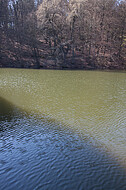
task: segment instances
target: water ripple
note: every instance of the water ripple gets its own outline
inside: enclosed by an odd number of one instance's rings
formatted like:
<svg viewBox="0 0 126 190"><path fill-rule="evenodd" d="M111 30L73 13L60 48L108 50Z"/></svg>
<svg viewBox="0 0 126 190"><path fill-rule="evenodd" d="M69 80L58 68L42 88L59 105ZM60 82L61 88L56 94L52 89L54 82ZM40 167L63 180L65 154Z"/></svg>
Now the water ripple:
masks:
<svg viewBox="0 0 126 190"><path fill-rule="evenodd" d="M90 142L80 139L80 137L69 129L66 130L63 126L52 123L52 125L46 121L30 119L23 117L25 118L16 118L13 124L14 128L8 128L8 130L1 132L6 146L1 147L4 151L0 157L1 159L0 163L2 167L0 171L1 176L0 181L1 185L1 189L14 189L18 186L18 189L59 189L84 189L89 190L96 189L119 190L121 187L121 190L125 190L126 182L126 174L116 161L113 158L109 157L102 151L96 147L91 145ZM7 180L7 183L3 182Z"/></svg>
<svg viewBox="0 0 126 190"><path fill-rule="evenodd" d="M19 189L25 189L29 190L34 189L57 190L55 189L65 190L79 190L126 190L126 172L120 163L125 163L126 148L125 135L125 83L125 74L120 75L120 81L116 73L104 74L103 80L103 73L97 73L94 76L92 72L70 72L32 71L27 72L23 70L10 73L3 70L0 76L0 83L1 96L11 101L9 102L2 98L2 105L4 109L0 109L2 114L0 117L0 190ZM15 105L10 105L11 102ZM17 107L21 109L19 111Z"/></svg>

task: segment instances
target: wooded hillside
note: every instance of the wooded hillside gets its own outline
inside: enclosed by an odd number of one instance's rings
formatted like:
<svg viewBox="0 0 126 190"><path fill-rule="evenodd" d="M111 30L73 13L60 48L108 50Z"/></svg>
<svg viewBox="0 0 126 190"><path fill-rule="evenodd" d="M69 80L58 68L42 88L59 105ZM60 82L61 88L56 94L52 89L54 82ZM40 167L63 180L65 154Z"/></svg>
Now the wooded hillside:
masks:
<svg viewBox="0 0 126 190"><path fill-rule="evenodd" d="M36 0L0 0L0 67L42 68L71 69L126 69L126 1L110 0Z"/></svg>

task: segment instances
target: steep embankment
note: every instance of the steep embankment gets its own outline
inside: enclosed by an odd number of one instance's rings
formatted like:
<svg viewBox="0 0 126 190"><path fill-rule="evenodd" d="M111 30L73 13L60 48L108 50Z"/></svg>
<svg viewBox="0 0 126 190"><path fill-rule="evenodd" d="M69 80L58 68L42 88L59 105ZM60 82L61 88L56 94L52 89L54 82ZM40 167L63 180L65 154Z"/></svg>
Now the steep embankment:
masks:
<svg viewBox="0 0 126 190"><path fill-rule="evenodd" d="M49 48L49 44L47 43L43 40L38 40L38 49L39 55L38 53L37 61L39 61L40 66L39 68L50 69L110 69L125 70L126 68L126 56L124 52L123 51L123 55L119 57L116 52L113 51L111 54L106 54L101 52L97 55L94 56L92 53L90 56L86 54L84 54L79 50L81 49L75 49L75 53L73 58L72 56L72 52L71 47L69 50L64 63L62 53L59 47L56 47L56 50L53 49L53 54L51 49ZM29 46L30 45L17 43L16 41L6 37L3 34L2 39L2 45L0 49L0 67L21 68L38 68L36 61L36 58L34 54L34 49ZM57 50L58 54L55 53Z"/></svg>

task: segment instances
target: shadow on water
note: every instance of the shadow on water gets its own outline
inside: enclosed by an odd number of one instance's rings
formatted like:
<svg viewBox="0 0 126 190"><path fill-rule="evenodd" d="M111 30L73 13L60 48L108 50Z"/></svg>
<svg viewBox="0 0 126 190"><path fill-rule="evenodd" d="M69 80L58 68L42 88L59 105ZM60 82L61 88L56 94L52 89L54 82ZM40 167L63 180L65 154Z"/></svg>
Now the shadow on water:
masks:
<svg viewBox="0 0 126 190"><path fill-rule="evenodd" d="M13 118L14 114L13 111L14 113L14 107L11 103L4 99L5 98L0 97L0 121L7 119L10 120Z"/></svg>
<svg viewBox="0 0 126 190"><path fill-rule="evenodd" d="M44 117L38 118L34 116L30 116L17 108L4 99L0 98L0 167L0 179L1 189L25 189L29 190L33 189L52 190L61 189L72 190L70 189L79 190L125 190L126 186L126 173L116 160L106 153L103 149L93 145L89 138L87 140L86 136L82 138L67 126L57 122L55 122L51 119L45 119Z"/></svg>
<svg viewBox="0 0 126 190"><path fill-rule="evenodd" d="M0 97L0 132L5 131L7 129L8 129L7 123L11 122L11 119L12 121L15 115L15 113L14 113L16 110L15 106L11 104L11 103L4 99L5 98ZM11 125L8 127L11 128Z"/></svg>
<svg viewBox="0 0 126 190"><path fill-rule="evenodd" d="M19 112L19 109L11 103L3 98L1 96L0 98L0 131L10 130L8 129L12 128L13 125L11 124L14 122L15 118L16 118L20 115L21 118L21 109Z"/></svg>

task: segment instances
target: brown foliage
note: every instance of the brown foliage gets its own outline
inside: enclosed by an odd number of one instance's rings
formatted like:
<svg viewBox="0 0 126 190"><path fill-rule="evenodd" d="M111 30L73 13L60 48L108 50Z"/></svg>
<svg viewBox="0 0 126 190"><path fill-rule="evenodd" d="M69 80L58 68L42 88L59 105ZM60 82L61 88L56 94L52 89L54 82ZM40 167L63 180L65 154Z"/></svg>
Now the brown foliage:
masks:
<svg viewBox="0 0 126 190"><path fill-rule="evenodd" d="M0 24L1 44L4 38L9 41L5 46L0 48L2 55L5 49L12 51L10 47L14 46L17 41L18 45L18 50L17 52L18 62L23 60L24 55L22 52L27 45L27 51L32 51L34 65L38 68L42 66L53 62L54 67L66 67L95 68L126 68L126 1L121 1L119 4L117 0L43 0L44 1L38 0L37 1L31 0L10 0L0 0L0 9L2 10L0 13ZM11 37L11 44L9 47L10 39Z"/></svg>

